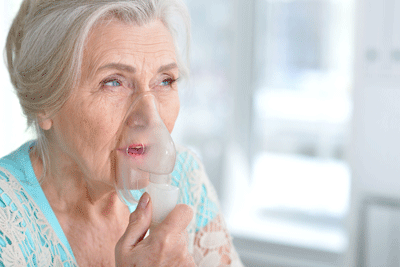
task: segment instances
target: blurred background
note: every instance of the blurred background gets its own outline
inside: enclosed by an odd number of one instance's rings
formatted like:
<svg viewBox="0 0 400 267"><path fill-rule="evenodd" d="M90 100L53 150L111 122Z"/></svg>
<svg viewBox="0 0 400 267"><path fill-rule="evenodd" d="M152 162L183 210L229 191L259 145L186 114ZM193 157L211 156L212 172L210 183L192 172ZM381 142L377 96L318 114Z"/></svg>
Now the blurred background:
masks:
<svg viewBox="0 0 400 267"><path fill-rule="evenodd" d="M189 8L192 20L191 79L180 87L182 109L172 136L176 142L188 146L200 156L220 197L221 205L238 251L246 266L320 267L337 266L400 266L400 192L399 188L400 124L400 0L184 0ZM25 121L14 93L4 64L0 64L0 77L4 83L0 92L0 124L7 129L0 132L0 157L19 147L24 141L34 138L31 132L26 131ZM0 13L0 47L3 47L9 26L22 0L1 0Z"/></svg>

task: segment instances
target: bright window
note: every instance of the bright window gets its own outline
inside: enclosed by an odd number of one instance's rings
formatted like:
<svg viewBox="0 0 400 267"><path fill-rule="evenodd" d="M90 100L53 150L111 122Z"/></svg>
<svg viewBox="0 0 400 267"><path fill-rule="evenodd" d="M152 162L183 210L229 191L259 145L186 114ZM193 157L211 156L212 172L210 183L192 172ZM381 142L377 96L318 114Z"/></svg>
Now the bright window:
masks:
<svg viewBox="0 0 400 267"><path fill-rule="evenodd" d="M348 209L351 177L347 157L347 151L352 111L351 93L352 89L353 1L343 0L282 0L228 1L219 0L199 1L187 0L193 21L192 80L187 90L191 98L183 98L183 119L176 126L180 134L176 139L195 148L203 158L211 178L222 198L224 210L229 216L228 222L235 235L305 247L319 248L340 253L346 248L347 238L342 225ZM240 131L241 138L231 141L232 129ZM248 44L236 44L249 39ZM245 9L253 3L255 8ZM245 84L240 84L241 80L250 81Z"/></svg>

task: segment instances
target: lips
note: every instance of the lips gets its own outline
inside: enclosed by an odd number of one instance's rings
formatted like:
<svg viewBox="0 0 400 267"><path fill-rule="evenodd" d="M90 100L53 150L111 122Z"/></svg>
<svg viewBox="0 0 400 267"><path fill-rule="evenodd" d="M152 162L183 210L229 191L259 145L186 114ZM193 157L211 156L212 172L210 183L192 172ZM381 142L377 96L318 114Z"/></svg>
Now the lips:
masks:
<svg viewBox="0 0 400 267"><path fill-rule="evenodd" d="M130 145L130 146L126 148L126 153L129 155L136 156L143 155L145 152L145 146L142 144L133 144L135 145Z"/></svg>

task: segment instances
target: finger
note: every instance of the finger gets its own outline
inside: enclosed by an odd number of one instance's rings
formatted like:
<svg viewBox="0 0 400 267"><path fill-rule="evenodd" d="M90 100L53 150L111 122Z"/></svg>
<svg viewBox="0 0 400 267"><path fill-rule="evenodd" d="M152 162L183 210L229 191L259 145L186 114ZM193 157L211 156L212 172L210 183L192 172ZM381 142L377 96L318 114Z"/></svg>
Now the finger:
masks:
<svg viewBox="0 0 400 267"><path fill-rule="evenodd" d="M192 208L187 205L183 204L178 204L168 215L160 225L160 227L165 227L171 230L175 230L175 232L180 232L184 231L189 224L193 217L193 212Z"/></svg>
<svg viewBox="0 0 400 267"><path fill-rule="evenodd" d="M151 224L151 215L152 205L151 200L149 194L145 192L140 199L137 207L135 211L130 215L129 222L128 226L120 241L126 247L131 249L139 243L144 237Z"/></svg>

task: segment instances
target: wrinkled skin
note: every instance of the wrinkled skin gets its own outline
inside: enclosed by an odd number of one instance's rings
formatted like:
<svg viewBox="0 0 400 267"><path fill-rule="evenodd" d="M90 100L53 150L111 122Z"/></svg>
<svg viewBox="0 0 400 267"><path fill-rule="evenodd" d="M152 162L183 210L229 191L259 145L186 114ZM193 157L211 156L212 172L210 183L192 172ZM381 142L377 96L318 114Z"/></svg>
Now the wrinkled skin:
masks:
<svg viewBox="0 0 400 267"><path fill-rule="evenodd" d="M179 72L172 37L164 25L158 20L143 26L135 26L114 21L97 25L91 32L85 47L80 84L72 90L71 96L56 115L49 117L46 109L38 115L39 124L45 132L49 142L50 167L46 173L42 187L71 246L79 266L112 266L116 263L120 266L194 266L193 260L189 255L184 241L185 229L194 214L188 206L178 205L166 221L158 226L146 239L142 240L150 224L151 216L151 200L146 209L138 209L131 216L128 209L117 197L114 187L116 154L120 148L128 145L127 126L124 120L131 104L139 94L148 91L154 94L159 104L159 114L170 133L173 129L179 110L179 99L176 81L179 77ZM43 172L43 164L34 149L30 155L36 176L40 177Z"/></svg>

